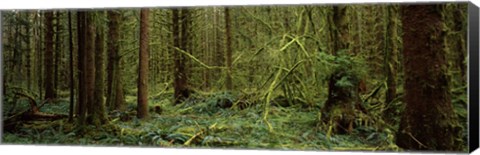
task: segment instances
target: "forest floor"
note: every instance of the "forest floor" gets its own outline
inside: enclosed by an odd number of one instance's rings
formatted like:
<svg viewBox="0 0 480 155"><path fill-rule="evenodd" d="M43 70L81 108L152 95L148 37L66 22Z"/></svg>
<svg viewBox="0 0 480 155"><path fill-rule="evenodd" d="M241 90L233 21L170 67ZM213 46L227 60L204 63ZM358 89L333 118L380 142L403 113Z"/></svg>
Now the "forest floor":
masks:
<svg viewBox="0 0 480 155"><path fill-rule="evenodd" d="M369 151L402 151L394 143L394 131L386 128L379 129L378 126L358 126L349 134L332 134L328 126L320 122L320 109L312 107L307 108L295 105L288 107L270 106L268 116L264 119L264 104L256 104L244 109L240 109L234 106L230 108L225 108L218 105L219 98L229 98L227 94L216 94L212 96L208 96L200 100L193 100L174 106L166 95L150 99L149 103L151 108L158 106L162 108L161 114L150 111L150 118L146 120L138 120L135 116L135 96L127 94L126 99L128 105L127 112L109 113L109 123L100 128L89 126L87 134L81 135L76 134L76 127L65 119L50 121L36 121L24 122L13 132L3 132L2 143L19 144L58 145L116 146L166 147L171 148L212 148L235 149L264 149L287 150L346 150ZM67 114L69 102L66 98L44 106L41 111L48 113Z"/></svg>

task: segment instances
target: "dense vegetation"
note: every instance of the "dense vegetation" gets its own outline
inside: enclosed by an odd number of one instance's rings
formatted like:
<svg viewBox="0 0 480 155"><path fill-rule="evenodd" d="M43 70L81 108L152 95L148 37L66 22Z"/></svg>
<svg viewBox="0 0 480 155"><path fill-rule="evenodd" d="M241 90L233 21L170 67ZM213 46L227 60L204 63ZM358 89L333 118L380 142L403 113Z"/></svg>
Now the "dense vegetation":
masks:
<svg viewBox="0 0 480 155"><path fill-rule="evenodd" d="M433 150L466 151L467 147L466 19L467 3L447 3L432 5L342 5L202 7L122 9L102 10L15 10L2 13L3 79L3 126L2 142L20 144L44 144L185 147L292 149L299 150L394 150Z"/></svg>

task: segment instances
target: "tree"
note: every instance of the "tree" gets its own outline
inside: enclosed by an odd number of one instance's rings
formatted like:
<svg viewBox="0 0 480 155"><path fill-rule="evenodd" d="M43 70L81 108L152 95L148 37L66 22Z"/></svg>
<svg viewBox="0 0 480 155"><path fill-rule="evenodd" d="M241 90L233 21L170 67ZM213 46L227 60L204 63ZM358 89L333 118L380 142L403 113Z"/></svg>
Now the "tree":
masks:
<svg viewBox="0 0 480 155"><path fill-rule="evenodd" d="M330 28L333 55L337 56L337 59L341 59L345 61L339 61L339 66L329 78L328 87L328 98L322 111L322 117L324 122L327 122L333 126L334 126L334 133L344 133L352 131L354 124L354 120L356 116L355 111L355 106L360 104L359 89L360 79L352 71L352 66L357 64L352 64L348 54L349 50L348 22L346 16L347 6L333 6L333 14L329 17L332 21Z"/></svg>
<svg viewBox="0 0 480 155"><path fill-rule="evenodd" d="M398 17L398 6L393 5L391 6L386 6L385 9L386 14L385 15L386 25L385 23L384 52L384 67L385 71L386 81L387 88L385 96L385 103L387 108L384 112L384 117L387 122L392 122L394 114L395 114L395 110L392 105L392 101L398 96L396 91L397 87L396 79L397 79L395 74L397 69L396 60L396 56L399 50L397 29L398 28L396 20Z"/></svg>
<svg viewBox="0 0 480 155"><path fill-rule="evenodd" d="M404 99L406 106L402 116L399 128L396 137L396 144L402 148L414 150L459 150L460 146L458 140L461 128L458 125L451 101L449 90L449 81L446 74L447 62L445 58L445 51L443 48L443 41L445 33L442 27L443 23L440 10L437 5L422 5L401 5L402 12L403 36L404 49L403 52L405 81L404 85L405 93Z"/></svg>
<svg viewBox="0 0 480 155"><path fill-rule="evenodd" d="M44 83L45 89L45 99L53 99L55 96L54 92L55 93L53 80L53 30L54 32L53 23L53 13L52 11L49 11L45 12L45 26L46 28L44 38L45 36L45 46L44 61L45 79Z"/></svg>
<svg viewBox="0 0 480 155"><path fill-rule="evenodd" d="M75 87L74 82L75 84L74 73L73 52L73 41L72 26L71 11L69 11L68 14L68 22L69 46L69 50L70 58L69 56L70 61L69 70L70 70L69 74L70 84L70 97L69 114L69 121L73 121L74 103L74 91Z"/></svg>
<svg viewBox="0 0 480 155"><path fill-rule="evenodd" d="M139 61L138 78L137 85L138 89L137 102L137 117L141 119L147 117L148 117L148 72L149 66L148 68L149 56L149 23L148 25L149 17L149 9L145 8L141 9L140 18L140 42Z"/></svg>
<svg viewBox="0 0 480 155"><path fill-rule="evenodd" d="M188 38L187 31L187 23L184 19L180 24L180 17L178 9L172 9L172 21L173 25L172 29L173 29L172 33L173 37L173 47L175 48L173 52L174 58L174 104L179 104L185 99L189 97L189 91L187 87L187 77L185 69L185 56L177 50L184 50ZM182 17L186 17L188 13L187 9L182 9ZM180 34L180 27L182 32ZM187 18L182 18L185 19Z"/></svg>
<svg viewBox="0 0 480 155"><path fill-rule="evenodd" d="M59 75L59 66L61 66L61 62L62 48L62 43L60 42L62 27L61 20L61 12L59 11L55 11L55 41L54 68L54 72L53 74L54 78L53 83L54 81L53 87L54 85L54 97L57 97L58 86L59 80L58 81Z"/></svg>
<svg viewBox="0 0 480 155"><path fill-rule="evenodd" d="M227 67L226 76L226 84L227 90L231 90L233 89L232 78L232 59L231 34L229 8L227 7L225 7L225 17L224 15L225 21L226 39L226 63Z"/></svg>
<svg viewBox="0 0 480 155"><path fill-rule="evenodd" d="M112 109L121 110L125 110L125 106L123 86L120 62L121 58L119 52L119 34L120 16L120 12L112 10L107 12L109 21L108 22L108 28L109 26L108 35L108 40L107 44L108 48L108 53L107 76L107 99L106 104Z"/></svg>
<svg viewBox="0 0 480 155"><path fill-rule="evenodd" d="M77 38L78 56L78 75L78 100L77 104L78 110L78 123L80 127L81 130L83 127L86 123L86 110L87 106L86 97L85 77L85 53L86 31L86 27L85 12L83 11L78 11L77 14L77 33L78 40Z"/></svg>
<svg viewBox="0 0 480 155"><path fill-rule="evenodd" d="M86 91L87 113L87 120L89 124L93 122L94 117L93 119L92 115L94 112L96 107L95 104L94 96L95 92L94 93L95 87L95 33L96 29L94 21L94 12L87 12L86 15L86 25L85 30L86 28L85 45L85 62L86 60L85 67L83 71L84 73L85 71L85 83Z"/></svg>
<svg viewBox="0 0 480 155"><path fill-rule="evenodd" d="M93 114L93 124L97 126L98 126L107 122L106 110L105 106L104 93L105 88L104 87L104 69L105 71L104 64L104 57L105 53L104 46L104 35L103 26L102 24L98 24L96 29L95 46L95 83L94 98L94 102L93 106L95 107L92 112ZM96 14L99 16L97 17L104 17L104 12L100 12Z"/></svg>

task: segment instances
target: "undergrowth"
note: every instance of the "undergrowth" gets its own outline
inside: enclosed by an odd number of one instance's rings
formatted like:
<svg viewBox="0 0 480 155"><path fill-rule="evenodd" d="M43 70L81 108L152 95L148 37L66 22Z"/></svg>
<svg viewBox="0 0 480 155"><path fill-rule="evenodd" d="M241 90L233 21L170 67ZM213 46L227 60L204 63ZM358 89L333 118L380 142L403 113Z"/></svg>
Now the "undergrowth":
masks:
<svg viewBox="0 0 480 155"><path fill-rule="evenodd" d="M3 133L2 141L6 143L21 144L50 144L73 145L130 146L208 148L272 149L289 150L367 150L371 151L380 150L400 150L394 143L394 131L388 129L379 131L378 126L372 125L359 126L349 135L335 135L328 133L328 127L321 123L319 109L315 107L306 109L299 106L284 107L271 105L268 120L272 130L267 126L263 117L264 104L258 103L243 109L233 106L226 108L222 105L228 102L235 102L239 97L235 94L222 92L205 95L197 95L174 107L170 100L157 98L151 101L150 106L160 106L163 110L161 114L150 113L150 118L146 120L137 120L133 114L127 122L112 117L109 123L100 128L89 126L86 133L82 135L77 134L75 126L65 119L48 122L33 121L23 123L19 130L12 133L7 132ZM58 103L47 104L41 111L56 113L68 111L68 101L59 99ZM131 112L135 110L135 104L132 99L128 104ZM127 96L127 101L134 96Z"/></svg>
<svg viewBox="0 0 480 155"><path fill-rule="evenodd" d="M239 92L204 92L198 91L180 105L173 105L171 98L172 92L168 91L152 96L149 102L150 110L157 106L162 109L161 113L150 111L150 117L146 120L139 120L135 118L136 100L134 95L126 95L127 110L123 112L109 113L109 122L101 127L87 126L87 132L83 134L78 134L76 126L65 119L53 121L27 121L20 124L14 132L3 132L2 142L13 144L44 144L67 145L122 146L210 148L251 149L309 150L351 150L374 151L397 151L402 150L395 145L395 135L403 105L401 98L403 91L400 87L397 92L399 97L387 106L381 102L384 97L383 92L373 97L366 99L369 94L362 95L363 104L369 113L360 115L355 120L357 127L349 134L342 135L329 132L330 126L322 122L320 110L325 99L321 99L306 107L303 100L297 100L292 104L265 104L262 94ZM464 129L463 140L466 144L468 135L467 124L467 97L463 92L463 88L454 88L452 92L452 101L456 113ZM28 109L28 100L10 98L7 92L4 102L3 112L4 116ZM46 113L67 114L69 107L69 99L63 98L47 104L40 110ZM396 109L390 123L383 122L382 113L388 108ZM273 94L272 102L283 101L280 94ZM264 117L265 106L269 106L268 119Z"/></svg>

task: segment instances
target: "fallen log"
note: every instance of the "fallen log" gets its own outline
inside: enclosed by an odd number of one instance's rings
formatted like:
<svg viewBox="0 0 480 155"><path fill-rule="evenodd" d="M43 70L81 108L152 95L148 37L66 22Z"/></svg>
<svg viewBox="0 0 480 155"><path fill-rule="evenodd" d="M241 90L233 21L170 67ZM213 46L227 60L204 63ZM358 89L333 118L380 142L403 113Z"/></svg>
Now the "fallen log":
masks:
<svg viewBox="0 0 480 155"><path fill-rule="evenodd" d="M30 108L18 113L11 116L3 120L3 123L4 131L13 131L16 127L19 124L25 121L40 120L47 121L51 121L66 118L69 116L62 114L51 114L45 113L40 111L41 106L42 107L47 103L51 101L50 99L45 100L43 100L39 107L34 99L34 98L26 94L18 92L15 92L15 97L22 97L28 99L29 101Z"/></svg>

